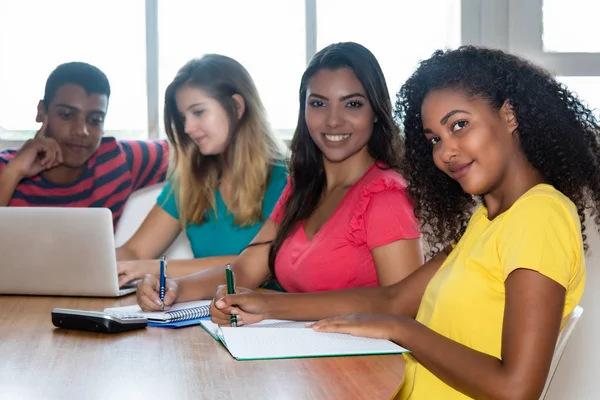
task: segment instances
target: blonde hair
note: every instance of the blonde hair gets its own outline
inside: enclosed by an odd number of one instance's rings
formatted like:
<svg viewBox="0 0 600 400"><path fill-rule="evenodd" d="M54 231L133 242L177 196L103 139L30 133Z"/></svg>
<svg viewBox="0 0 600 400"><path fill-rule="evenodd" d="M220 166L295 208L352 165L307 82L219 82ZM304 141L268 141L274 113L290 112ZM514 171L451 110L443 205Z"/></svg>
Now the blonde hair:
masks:
<svg viewBox="0 0 600 400"><path fill-rule="evenodd" d="M245 68L236 60L222 55L208 54L200 58L191 60L180 69L173 81L167 88L165 94L164 120L166 132L173 150L172 171L174 196L179 212L179 216L183 229L188 224L200 224L206 220L206 215L211 209L216 219L216 193L219 187L222 168L225 162L231 169L231 180L232 193L227 210L234 215L234 223L241 226L248 226L259 222L263 219L262 205L273 166L282 160L282 155L268 123L264 107L252 78ZM228 115L230 130L228 146L222 155L202 155L197 146L184 131L184 123L177 108L175 97L179 89L185 85L199 88L219 102ZM242 116L238 119L238 111L236 103L232 97L237 94L243 98L245 106Z"/></svg>

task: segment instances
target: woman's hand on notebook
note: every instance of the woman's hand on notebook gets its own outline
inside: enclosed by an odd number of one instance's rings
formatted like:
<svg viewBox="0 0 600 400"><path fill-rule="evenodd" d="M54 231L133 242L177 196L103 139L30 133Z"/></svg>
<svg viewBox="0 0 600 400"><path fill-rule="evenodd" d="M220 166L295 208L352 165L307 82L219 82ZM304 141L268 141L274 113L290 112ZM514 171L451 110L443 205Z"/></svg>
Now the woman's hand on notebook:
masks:
<svg viewBox="0 0 600 400"><path fill-rule="evenodd" d="M178 295L178 286L174 279L167 279L165 286L166 290L164 298L164 307L162 310L161 307L162 303L159 296L160 283L158 277L148 274L137 285L137 300L138 304L143 311L168 311L171 305L175 303Z"/></svg>
<svg viewBox="0 0 600 400"><path fill-rule="evenodd" d="M307 325L317 331L323 332L344 333L356 336L391 340L395 342L399 341L401 337L401 332L405 323L415 322L412 318L381 314L350 314L326 319Z"/></svg>
<svg viewBox="0 0 600 400"><path fill-rule="evenodd" d="M143 278L148 274L158 276L160 265L158 260L136 260L134 261L119 261L117 264L119 283L119 288L130 282Z"/></svg>
<svg viewBox="0 0 600 400"><path fill-rule="evenodd" d="M212 322L221 325L230 325L230 314L237 314L237 326L252 324L259 322L266 318L266 314L268 307L266 296L248 289L239 287L235 287L236 295L227 295L227 289L226 285L221 285L217 290L216 294L212 301L210 310Z"/></svg>

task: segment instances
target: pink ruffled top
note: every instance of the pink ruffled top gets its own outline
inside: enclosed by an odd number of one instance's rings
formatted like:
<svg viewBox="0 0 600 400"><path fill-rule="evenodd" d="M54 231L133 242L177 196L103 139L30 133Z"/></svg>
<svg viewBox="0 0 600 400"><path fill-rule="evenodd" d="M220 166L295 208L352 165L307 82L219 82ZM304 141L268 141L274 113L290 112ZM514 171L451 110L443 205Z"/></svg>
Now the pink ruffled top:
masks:
<svg viewBox="0 0 600 400"><path fill-rule="evenodd" d="M310 240L305 233L305 221L300 222L281 246L275 262L275 273L280 284L286 291L298 293L335 290L349 288L379 285L371 249L399 240L420 238L419 225L415 218L412 204L406 192L406 183L398 172L386 168L381 164L374 164L348 191L338 207L330 218ZM291 187L289 181L270 217L279 224L283 219L285 203L290 194Z"/></svg>

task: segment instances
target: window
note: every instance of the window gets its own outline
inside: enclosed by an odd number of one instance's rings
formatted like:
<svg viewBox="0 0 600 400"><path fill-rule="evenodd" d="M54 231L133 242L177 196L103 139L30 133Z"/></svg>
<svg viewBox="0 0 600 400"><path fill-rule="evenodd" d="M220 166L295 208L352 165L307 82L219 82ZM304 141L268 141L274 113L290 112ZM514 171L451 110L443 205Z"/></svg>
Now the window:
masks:
<svg viewBox="0 0 600 400"><path fill-rule="evenodd" d="M353 41L362 44L370 50L378 60L383 70L393 101L397 91L414 70L420 60L429 58L436 49L457 47L460 43L460 0L391 1L387 0L371 0L366 7L364 0L317 0L317 49L319 50L334 42Z"/></svg>
<svg viewBox="0 0 600 400"><path fill-rule="evenodd" d="M462 0L462 29L464 42L484 46L490 46L518 54L538 64L552 73L592 109L600 118L600 41L596 38L600 37L600 26L597 21L600 10L600 2L595 0L496 0L492 2L483 0Z"/></svg>
<svg viewBox="0 0 600 400"><path fill-rule="evenodd" d="M227 2L188 0L131 0L127 1L107 0L92 10L88 3L76 0L58 0L52 1L23 0L11 2L0 0L0 54L9 61L0 64L0 140L23 140L31 137L40 125L34 122L37 102L42 96L47 75L60 63L76 60L92 63L105 71L111 83L112 93L105 129L107 134L123 138L157 137L162 126L163 92L179 68L190 59L211 52L228 55L242 63L254 78L274 128L284 137L290 137L296 122L298 109L298 85L307 60L316 51L334 42L355 40L370 49L378 59L386 77L392 98L420 60L429 57L436 48L456 48L461 42L498 47L524 56L552 71L593 107L600 107L600 40L600 26L595 19L600 13L600 3L596 0L499 0L492 2L481 0L437 0L403 1L371 0L366 8L363 0L231 0Z"/></svg>
<svg viewBox="0 0 600 400"><path fill-rule="evenodd" d="M600 68L600 45L597 39L600 32L597 22L597 16L600 9L600 4L595 0L531 0L527 1L515 0L503 0L508 2L507 6L508 12L504 14L507 19L506 24L502 24L495 20L495 25L503 25L507 28L504 33L507 39L507 50L523 56L539 64L559 76L595 76L599 74ZM495 15L490 15L489 19L494 19ZM482 21L482 27L486 21Z"/></svg>
<svg viewBox="0 0 600 400"><path fill-rule="evenodd" d="M595 115L600 119L600 76L580 77L572 77L558 76L557 79L566 85L569 89L577 94L580 99L587 103L588 107L595 110Z"/></svg>
<svg viewBox="0 0 600 400"><path fill-rule="evenodd" d="M40 128L35 119L38 100L42 98L46 79L52 70L61 63L72 61L85 61L98 67L106 73L111 83L112 93L105 125L106 133L112 136L134 138L147 136L145 25L144 0L108 0L102 2L102 6L94 7L88 2L75 0L56 0L50 1L23 0L0 2L0 54L4 55L0 67L0 138L6 140L27 140Z"/></svg>
<svg viewBox="0 0 600 400"><path fill-rule="evenodd" d="M598 17L600 14L600 3L596 0L543 0L543 43L544 51L549 52L578 53L600 52L600 26L598 23Z"/></svg>
<svg viewBox="0 0 600 400"><path fill-rule="evenodd" d="M0 64L0 147L8 141L29 139L40 126L35 121L37 101L42 97L46 78L57 65L74 60L90 62L102 69L111 81L112 93L105 128L107 134L121 138L157 137L164 133L162 126L163 95L166 87L181 66L190 59L208 53L220 53L236 59L246 67L256 83L274 129L285 138L290 138L297 121L299 83L307 61L318 50L334 42L355 40L370 49L378 59L386 76L392 98L420 60L429 57L435 49L457 47L460 43L460 33L468 35L475 31L467 20L461 28L461 16L478 14L479 0L370 1L367 8L362 0L231 0L227 1L169 0L105 0L100 7L91 8L88 2L73 0L52 1L23 0L19 1L0 1L0 54L9 61Z"/></svg>
<svg viewBox="0 0 600 400"><path fill-rule="evenodd" d="M218 53L234 58L248 70L258 89L273 127L284 135L295 128L298 110L298 89L301 76L306 66L305 37L305 0L234 0L226 1L169 0L159 2L159 106L162 111L164 92L180 67L192 58L208 53Z"/></svg>

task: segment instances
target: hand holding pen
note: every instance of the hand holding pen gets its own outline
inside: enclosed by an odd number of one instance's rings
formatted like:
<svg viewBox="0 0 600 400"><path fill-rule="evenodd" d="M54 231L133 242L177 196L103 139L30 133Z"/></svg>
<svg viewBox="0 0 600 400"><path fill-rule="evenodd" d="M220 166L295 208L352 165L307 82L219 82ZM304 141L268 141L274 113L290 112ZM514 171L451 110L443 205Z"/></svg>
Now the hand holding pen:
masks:
<svg viewBox="0 0 600 400"><path fill-rule="evenodd" d="M236 294L232 295L228 294L228 290L227 285L220 285L216 292L210 309L211 321L221 326L231 326L231 315L235 314L237 326L247 325L259 322L265 319L269 318L268 313L274 308L272 302L277 302L279 294L267 294L256 292L246 288L234 286Z"/></svg>
<svg viewBox="0 0 600 400"><path fill-rule="evenodd" d="M179 291L176 280L172 279L165 279L164 287L165 291L164 297L161 301L160 290L160 277L156 274L147 274L144 278L137 283L137 303L143 311L148 311L152 312L168 310L173 304L177 302Z"/></svg>
<svg viewBox="0 0 600 400"><path fill-rule="evenodd" d="M167 265L166 260L164 254L161 258L160 263L160 270L159 281L160 279L159 295L161 303L161 308L160 306L161 311L164 310L164 301L166 289Z"/></svg>
<svg viewBox="0 0 600 400"><path fill-rule="evenodd" d="M227 294L235 294L235 277L230 264L226 264L226 272L227 290ZM237 327L237 317L235 314L231 314L230 317L230 323L232 327Z"/></svg>

